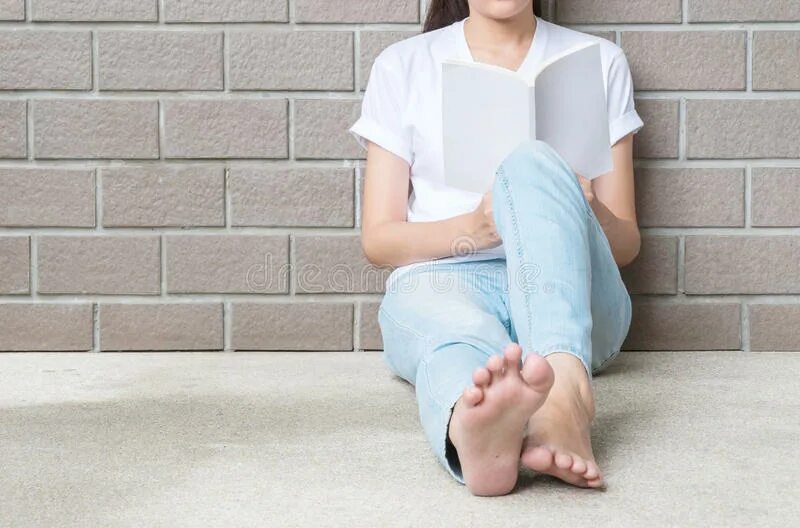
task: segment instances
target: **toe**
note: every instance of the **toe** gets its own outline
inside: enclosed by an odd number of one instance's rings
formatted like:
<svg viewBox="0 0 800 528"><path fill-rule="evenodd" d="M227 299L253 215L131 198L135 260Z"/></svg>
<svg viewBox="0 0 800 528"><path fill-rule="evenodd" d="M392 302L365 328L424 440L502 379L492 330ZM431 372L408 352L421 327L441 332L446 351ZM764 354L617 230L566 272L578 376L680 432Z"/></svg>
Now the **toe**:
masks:
<svg viewBox="0 0 800 528"><path fill-rule="evenodd" d="M572 457L568 454L562 453L556 453L554 459L555 465L560 469L570 469L572 465L573 461Z"/></svg>
<svg viewBox="0 0 800 528"><path fill-rule="evenodd" d="M582 475L589 481L595 480L600 476L600 472L597 464L591 461L587 461L587 467L586 472Z"/></svg>
<svg viewBox="0 0 800 528"><path fill-rule="evenodd" d="M488 385L491 380L491 375L490 371L483 367L478 367L480 368L476 368L473 374L473 381L476 386L480 387Z"/></svg>
<svg viewBox="0 0 800 528"><path fill-rule="evenodd" d="M601 478L596 478L598 479L587 480L587 483L588 487L595 488L605 488L605 483L603 479Z"/></svg>
<svg viewBox="0 0 800 528"><path fill-rule="evenodd" d="M521 373L523 380L530 386L540 392L547 392L552 387L554 380L554 373L550 364L542 357L536 354L529 354L524 362Z"/></svg>
<svg viewBox="0 0 800 528"><path fill-rule="evenodd" d="M470 387L465 389L462 396L464 403L471 407L477 405L482 400L483 396L483 391L476 387Z"/></svg>
<svg viewBox="0 0 800 528"><path fill-rule="evenodd" d="M486 368L491 372L493 377L501 377L503 372L504 360L502 356L498 355L492 355L489 359L486 364Z"/></svg>
<svg viewBox="0 0 800 528"><path fill-rule="evenodd" d="M504 350L505 367L509 370L513 370L517 373L520 369L520 363L522 355L522 350L518 343L509 343Z"/></svg>
<svg viewBox="0 0 800 528"><path fill-rule="evenodd" d="M552 451L546 447L542 446L537 446L526 449L523 454L522 459L525 466L536 471L545 471L551 469L554 461L554 456Z"/></svg>
<svg viewBox="0 0 800 528"><path fill-rule="evenodd" d="M587 469L587 465L585 460L577 456L573 456L573 463L571 467L571 471L577 475L581 475L582 476L586 473Z"/></svg>

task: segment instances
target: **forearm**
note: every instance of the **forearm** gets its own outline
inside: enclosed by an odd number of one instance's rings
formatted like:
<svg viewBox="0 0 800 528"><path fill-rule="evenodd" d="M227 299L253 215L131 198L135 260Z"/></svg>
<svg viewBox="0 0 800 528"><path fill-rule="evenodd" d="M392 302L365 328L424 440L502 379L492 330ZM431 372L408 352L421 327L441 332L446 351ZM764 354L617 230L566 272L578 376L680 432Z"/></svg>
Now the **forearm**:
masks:
<svg viewBox="0 0 800 528"><path fill-rule="evenodd" d="M424 261L454 255L465 247L470 248L476 243L474 237L474 216L471 212L443 220L423 222L388 222L372 226L362 231L362 247L368 259L373 263L379 265L401 266L415 262Z"/></svg>
<svg viewBox="0 0 800 528"><path fill-rule="evenodd" d="M619 218L599 200L595 200L593 208L612 249L612 253L618 266L623 267L629 264L635 259L639 252L641 243L641 238L637 223L634 221Z"/></svg>

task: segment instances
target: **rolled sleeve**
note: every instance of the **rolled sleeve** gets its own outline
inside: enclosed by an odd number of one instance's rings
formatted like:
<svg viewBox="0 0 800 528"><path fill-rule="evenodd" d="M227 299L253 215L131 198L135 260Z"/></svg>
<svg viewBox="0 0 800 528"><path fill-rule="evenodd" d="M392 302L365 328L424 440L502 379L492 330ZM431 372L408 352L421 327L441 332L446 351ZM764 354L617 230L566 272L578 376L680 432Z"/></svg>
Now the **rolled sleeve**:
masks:
<svg viewBox="0 0 800 528"><path fill-rule="evenodd" d="M411 127L406 123L405 117L407 106L407 83L401 67L386 48L374 60L361 104L361 116L347 129L363 149L367 149L369 140L403 159L411 166L413 160L412 137Z"/></svg>
<svg viewBox="0 0 800 528"><path fill-rule="evenodd" d="M645 125L635 107L633 81L628 62L623 51L620 49L611 62L608 76L607 97L607 107L609 115L609 128L610 142L612 146L625 136L631 133L635 134Z"/></svg>

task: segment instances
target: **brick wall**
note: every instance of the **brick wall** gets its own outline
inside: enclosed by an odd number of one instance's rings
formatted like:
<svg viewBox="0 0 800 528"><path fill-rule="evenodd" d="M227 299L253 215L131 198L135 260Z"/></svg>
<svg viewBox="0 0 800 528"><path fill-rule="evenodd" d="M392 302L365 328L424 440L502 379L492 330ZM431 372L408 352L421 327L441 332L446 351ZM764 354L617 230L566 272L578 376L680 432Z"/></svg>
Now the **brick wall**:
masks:
<svg viewBox="0 0 800 528"><path fill-rule="evenodd" d="M363 157L346 128L357 118L372 59L388 44L419 32L425 0L0 0L0 350L344 350L381 348L375 312L387 270L372 268L362 256L358 238ZM624 47L634 73L638 108L646 124L635 141L638 212L644 238L640 259L622 271L636 306L627 349L800 349L800 47L800 2L789 0L560 0L545 11L558 23L610 38Z"/></svg>

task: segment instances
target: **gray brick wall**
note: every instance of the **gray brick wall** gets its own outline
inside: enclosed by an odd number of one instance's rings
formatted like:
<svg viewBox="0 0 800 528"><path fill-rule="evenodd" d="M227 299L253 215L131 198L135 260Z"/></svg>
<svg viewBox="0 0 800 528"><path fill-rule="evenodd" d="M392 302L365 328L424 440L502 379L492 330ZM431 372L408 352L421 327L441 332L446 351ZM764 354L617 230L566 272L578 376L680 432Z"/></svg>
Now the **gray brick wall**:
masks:
<svg viewBox="0 0 800 528"><path fill-rule="evenodd" d="M376 311L388 270L370 266L359 249L359 220L364 158L347 129L357 116L373 58L387 45L420 31L426 0L0 0L0 350L362 350L382 347ZM800 2L781 0L559 0L546 5L548 16L560 24L607 37L624 47L633 70L638 108L646 125L635 141L637 208L643 235L642 253L622 274L634 298L634 320L624 348L640 350L796 350L800 348L800 55Z"/></svg>

